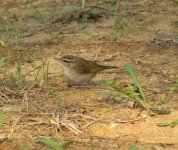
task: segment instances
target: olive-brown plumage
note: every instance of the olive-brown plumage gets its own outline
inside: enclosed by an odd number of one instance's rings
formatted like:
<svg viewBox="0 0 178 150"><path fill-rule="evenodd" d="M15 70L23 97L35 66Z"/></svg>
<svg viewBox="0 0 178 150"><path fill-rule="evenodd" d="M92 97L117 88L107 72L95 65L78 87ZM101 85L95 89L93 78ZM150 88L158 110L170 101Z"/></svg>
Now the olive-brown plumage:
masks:
<svg viewBox="0 0 178 150"><path fill-rule="evenodd" d="M93 78L94 78L97 73L102 71L106 69L117 69L117 67L115 66L108 66L100 65L92 61L87 60L77 56L71 55L66 55L59 59L63 70L64 77L70 81L78 83L88 82Z"/></svg>

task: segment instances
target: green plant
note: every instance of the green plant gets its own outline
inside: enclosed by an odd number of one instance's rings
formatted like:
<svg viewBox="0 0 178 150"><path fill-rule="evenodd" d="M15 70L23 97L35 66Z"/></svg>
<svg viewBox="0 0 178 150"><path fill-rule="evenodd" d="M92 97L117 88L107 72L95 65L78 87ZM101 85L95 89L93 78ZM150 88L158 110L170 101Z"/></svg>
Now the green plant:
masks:
<svg viewBox="0 0 178 150"><path fill-rule="evenodd" d="M3 40L0 39L0 47L6 47L6 46Z"/></svg>
<svg viewBox="0 0 178 150"><path fill-rule="evenodd" d="M115 9L114 16L114 22L111 32L111 39L114 41L121 41L122 30L124 29L125 25L125 24L122 18L121 19L121 15L118 14L118 0L112 0L111 3L114 9Z"/></svg>
<svg viewBox="0 0 178 150"><path fill-rule="evenodd" d="M8 52L6 56L2 57L0 57L0 69L2 69L2 67L6 60L8 60L12 57L10 52Z"/></svg>
<svg viewBox="0 0 178 150"><path fill-rule="evenodd" d="M143 89L141 85L141 81L138 78L139 75L138 74L135 69L135 67L129 64L125 64L124 67L124 69L128 72L130 76L133 80L134 82L134 86L130 84L129 83L127 89L125 89L121 87L118 86L116 82L102 81L101 83L102 85L110 87L121 93L126 95L132 100L138 103L143 107L146 108L149 101L146 101L145 95ZM116 97L117 95L118 94L113 94L110 92L105 92L105 95L113 96ZM136 92L136 90L138 87L138 92Z"/></svg>
<svg viewBox="0 0 178 150"><path fill-rule="evenodd" d="M114 10L112 9L106 9L102 7L99 6L102 5L106 3L111 3L109 2L102 2L96 3L94 6L94 4L90 6L85 6L86 2L85 0L80 0L81 6L76 12L77 12L78 19L78 23L86 23L90 20L96 21L97 20L103 16L104 15L113 15L111 16L115 15Z"/></svg>
<svg viewBox="0 0 178 150"><path fill-rule="evenodd" d="M161 95L160 94L160 99L165 101L169 96L175 92L176 92L177 89L178 91L178 80L175 80L174 83L175 84L173 84L169 87L169 91L168 92Z"/></svg>
<svg viewBox="0 0 178 150"><path fill-rule="evenodd" d="M125 89L119 86L118 86L116 82L112 82L104 80L105 81L101 81L101 85L102 85L113 88L114 89L118 92L120 92L125 95L126 95L133 101L139 103L142 107L146 108L146 106L142 99L140 99L139 95L141 94L137 93L133 87L134 86L128 85L128 89ZM109 92L105 92L101 93L101 91L99 94L110 96L114 96L115 97L120 95L112 94Z"/></svg>
<svg viewBox="0 0 178 150"><path fill-rule="evenodd" d="M178 4L178 0L171 0L175 3Z"/></svg>
<svg viewBox="0 0 178 150"><path fill-rule="evenodd" d="M129 150L139 150L135 145L131 144L130 143Z"/></svg>
<svg viewBox="0 0 178 150"><path fill-rule="evenodd" d="M34 2L30 0L27 0L28 3L32 9L36 12L36 16L41 22L42 24L45 18L45 12L39 11L36 6L32 4Z"/></svg>
<svg viewBox="0 0 178 150"><path fill-rule="evenodd" d="M16 73L16 80L19 86L22 87L24 84L25 80L22 70L22 64L18 62L15 63Z"/></svg>
<svg viewBox="0 0 178 150"><path fill-rule="evenodd" d="M59 144L55 141L51 139L48 137L44 136L40 136L39 139L40 142L46 145L54 150L64 150L68 148L70 144L71 145L73 142L74 141L68 141L61 144Z"/></svg>
<svg viewBox="0 0 178 150"><path fill-rule="evenodd" d="M3 111L0 111L0 129L1 129L5 120L5 115Z"/></svg>
<svg viewBox="0 0 178 150"><path fill-rule="evenodd" d="M134 65L129 64L125 64L124 67L124 69L128 72L130 76L134 81L135 84L139 90L140 93L143 99L146 100L145 97L145 93L144 95L143 89L141 85L141 81L138 79L139 75L136 71L136 67L132 66Z"/></svg>
<svg viewBox="0 0 178 150"><path fill-rule="evenodd" d="M12 56L10 52L8 52L5 56L1 57L0 58L0 74L2 74L2 80L0 80L0 83L3 84L14 87L21 87L21 88L27 85L27 83L31 83L25 79L29 76L33 73L34 73L34 81L33 83L37 84L39 80L39 79L44 78L45 83L44 81L46 87L48 88L49 86L49 63L48 61L46 65L46 61L44 57L43 51L41 48L40 55L40 59L42 63L41 65L37 66L36 65L36 53L33 53L33 55L28 57L27 57L26 61L32 63L33 69L31 70L26 73L25 72L22 68L22 64L20 60L16 61L14 66L11 66L9 69L9 65L6 65L6 61L8 64L8 59L9 61ZM41 73L41 71L43 76L39 78L39 76ZM13 70L14 70L15 68L15 72L10 71ZM38 70L37 71L37 72L34 71Z"/></svg>
<svg viewBox="0 0 178 150"><path fill-rule="evenodd" d="M45 86L48 87L49 85L49 70L48 72L49 67L49 63L48 61L46 69L45 71L46 60L44 58L44 53L42 47L40 50L40 58L42 62L42 67L45 80Z"/></svg>
<svg viewBox="0 0 178 150"><path fill-rule="evenodd" d="M116 5L118 0L111 0L111 4L113 5Z"/></svg>
<svg viewBox="0 0 178 150"><path fill-rule="evenodd" d="M48 60L46 67L45 81L45 84L48 89L49 85L49 62Z"/></svg>
<svg viewBox="0 0 178 150"><path fill-rule="evenodd" d="M6 56L2 57L0 57L0 73L2 74L3 78L2 82L3 81L4 81L6 77L7 69L8 68L4 67L5 62L7 61L12 57L10 52L8 52Z"/></svg>
<svg viewBox="0 0 178 150"><path fill-rule="evenodd" d="M84 9L85 5L85 0L80 0L82 11Z"/></svg>
<svg viewBox="0 0 178 150"><path fill-rule="evenodd" d="M22 64L18 62L17 63L16 61L14 66L16 70L15 74L11 73L6 74L8 75L5 74L7 71L7 67L4 74L4 82L6 79L11 87L12 86L16 87L17 86L22 87L26 84L25 77L30 73L24 74L23 73L22 68ZM5 79L5 75L9 77L8 78L6 77Z"/></svg>
<svg viewBox="0 0 178 150"><path fill-rule="evenodd" d="M170 87L170 93L171 93L175 92L178 88L178 80L176 80L174 85Z"/></svg>
<svg viewBox="0 0 178 150"><path fill-rule="evenodd" d="M6 59L5 57L0 57L0 69L1 69Z"/></svg>
<svg viewBox="0 0 178 150"><path fill-rule="evenodd" d="M170 122L166 122L158 123L157 126L162 127L171 126L169 127L174 127L178 125L178 118L176 121Z"/></svg>
<svg viewBox="0 0 178 150"><path fill-rule="evenodd" d="M94 145L92 143L91 148L91 150L94 150Z"/></svg>
<svg viewBox="0 0 178 150"><path fill-rule="evenodd" d="M32 66L35 67L36 65L36 53L34 52L32 56L28 56L26 59L26 60L28 63L32 63Z"/></svg>
<svg viewBox="0 0 178 150"><path fill-rule="evenodd" d="M15 24L14 27L15 35L16 47L18 59L20 62L20 51L19 47L20 43L23 38L22 33L20 30L20 28L18 24Z"/></svg>

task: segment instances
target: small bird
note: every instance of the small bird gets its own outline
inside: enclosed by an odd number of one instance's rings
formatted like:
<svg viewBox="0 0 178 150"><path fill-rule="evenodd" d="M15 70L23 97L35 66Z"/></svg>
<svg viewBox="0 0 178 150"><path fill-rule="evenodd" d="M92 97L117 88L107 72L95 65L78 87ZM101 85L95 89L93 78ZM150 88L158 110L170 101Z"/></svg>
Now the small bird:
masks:
<svg viewBox="0 0 178 150"><path fill-rule="evenodd" d="M106 69L117 69L117 67L115 66L108 66L100 65L92 61L90 61L80 57L72 55L66 55L56 60L59 60L63 70L64 77L69 81L76 83L83 83L88 82L94 78L98 72L100 72Z"/></svg>

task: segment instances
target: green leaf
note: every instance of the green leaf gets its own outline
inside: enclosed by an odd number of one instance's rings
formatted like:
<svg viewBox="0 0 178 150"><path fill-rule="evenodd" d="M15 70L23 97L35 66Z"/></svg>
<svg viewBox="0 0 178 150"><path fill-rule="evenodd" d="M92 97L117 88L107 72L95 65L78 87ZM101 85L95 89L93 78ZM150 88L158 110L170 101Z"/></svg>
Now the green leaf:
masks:
<svg viewBox="0 0 178 150"><path fill-rule="evenodd" d="M111 0L111 4L114 5L118 4L117 3L117 0Z"/></svg>
<svg viewBox="0 0 178 150"><path fill-rule="evenodd" d="M102 95L114 97L118 97L118 95L111 92L95 92L99 95Z"/></svg>
<svg viewBox="0 0 178 150"><path fill-rule="evenodd" d="M23 84L25 80L24 81L24 76L22 72L22 64L18 62L15 63L16 71L16 78L20 86L23 86Z"/></svg>
<svg viewBox="0 0 178 150"><path fill-rule="evenodd" d="M40 136L39 139L40 142L46 145L55 150L60 150L59 147L58 143L48 137L44 136Z"/></svg>
<svg viewBox="0 0 178 150"><path fill-rule="evenodd" d="M64 150L68 148L68 146L72 144L73 142L74 141L69 141L65 142L60 145L55 141L51 139L48 137L44 136L40 136L39 139L40 142L48 146L54 150Z"/></svg>
<svg viewBox="0 0 178 150"><path fill-rule="evenodd" d="M129 150L139 150L135 145L131 144L130 143Z"/></svg>
<svg viewBox="0 0 178 150"><path fill-rule="evenodd" d="M66 141L68 142L64 142L64 143L60 145L60 150L64 150L68 148L69 146L69 145L73 144L73 141Z"/></svg>
<svg viewBox="0 0 178 150"><path fill-rule="evenodd" d="M0 69L1 69L6 59L5 57L1 57L0 60Z"/></svg>
<svg viewBox="0 0 178 150"><path fill-rule="evenodd" d="M115 82L111 82L106 80L102 80L100 83L101 85L113 87L113 89L116 85L116 83Z"/></svg>
<svg viewBox="0 0 178 150"><path fill-rule="evenodd" d="M118 86L116 82L106 81L108 80L104 80L100 82L101 85L113 88L114 89L117 91L122 93L126 95L134 101L138 103L144 107L145 107L145 104L143 100L139 98L139 95L141 94L136 93L133 87L134 86L128 85L129 87L129 89L125 89L121 87Z"/></svg>
<svg viewBox="0 0 178 150"><path fill-rule="evenodd" d="M178 4L178 0L171 0L175 3Z"/></svg>
<svg viewBox="0 0 178 150"><path fill-rule="evenodd" d="M0 129L1 129L5 120L5 116L3 111L0 111Z"/></svg>
<svg viewBox="0 0 178 150"><path fill-rule="evenodd" d="M80 1L82 8L83 10L85 5L85 0L80 0Z"/></svg>
<svg viewBox="0 0 178 150"><path fill-rule="evenodd" d="M178 88L178 80L176 80L175 83L175 85L171 86L169 90L170 90L171 93L175 92Z"/></svg>
<svg viewBox="0 0 178 150"><path fill-rule="evenodd" d="M12 57L10 52L9 51L5 57L0 57L0 69L1 69L5 61L10 59Z"/></svg>
<svg viewBox="0 0 178 150"><path fill-rule="evenodd" d="M12 86L17 86L17 81L13 74L11 74L9 75L10 83Z"/></svg>
<svg viewBox="0 0 178 150"><path fill-rule="evenodd" d="M134 81L135 85L138 87L139 91L142 96L142 97L145 101L145 95L143 89L141 85L141 82L138 78L139 75L136 71L136 67L130 64L125 64L124 67L124 69L128 72L130 76Z"/></svg>
<svg viewBox="0 0 178 150"><path fill-rule="evenodd" d="M176 127L174 126L178 125L178 118L177 120L172 122L168 122L158 123L157 126L162 127L170 126L171 127Z"/></svg>
<svg viewBox="0 0 178 150"><path fill-rule="evenodd" d="M128 91L120 87L115 83L117 82L106 81L108 80L102 80L100 83L101 85L110 87L124 94L129 95Z"/></svg>
<svg viewBox="0 0 178 150"><path fill-rule="evenodd" d="M94 145L92 143L91 148L91 150L94 150Z"/></svg>
<svg viewBox="0 0 178 150"><path fill-rule="evenodd" d="M3 42L5 41L0 40L0 47L3 46L1 47L6 47L5 43Z"/></svg>

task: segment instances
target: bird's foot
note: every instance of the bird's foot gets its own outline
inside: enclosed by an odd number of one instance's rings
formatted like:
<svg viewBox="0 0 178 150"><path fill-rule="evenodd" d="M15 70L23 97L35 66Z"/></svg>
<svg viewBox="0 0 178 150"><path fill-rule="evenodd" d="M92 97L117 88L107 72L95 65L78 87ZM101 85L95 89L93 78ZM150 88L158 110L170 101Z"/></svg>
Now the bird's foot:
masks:
<svg viewBox="0 0 178 150"><path fill-rule="evenodd" d="M68 82L68 87L73 88L88 88L92 87L96 85L94 82L80 83L78 83Z"/></svg>

